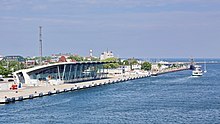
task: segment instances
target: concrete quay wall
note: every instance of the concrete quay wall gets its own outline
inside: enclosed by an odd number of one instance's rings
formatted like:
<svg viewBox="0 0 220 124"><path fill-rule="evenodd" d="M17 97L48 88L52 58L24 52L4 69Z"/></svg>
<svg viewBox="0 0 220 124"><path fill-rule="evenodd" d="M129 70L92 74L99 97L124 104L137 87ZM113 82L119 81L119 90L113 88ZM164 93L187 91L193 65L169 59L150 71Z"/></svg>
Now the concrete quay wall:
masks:
<svg viewBox="0 0 220 124"><path fill-rule="evenodd" d="M15 103L13 102L29 99L40 97L67 92L79 90L93 87L100 86L108 84L112 84L121 82L125 82L125 81L137 79L144 78L151 76L155 76L153 74L149 75L145 74L131 74L127 75L123 75L117 76L110 78L97 80L81 82L77 83L67 83L59 85L54 86L48 85L50 86L29 87L27 87L23 89L16 90L0 91L0 104ZM158 72L154 74L158 75L175 72L180 71L188 70L190 68L185 68L187 67L184 68L172 69L159 72Z"/></svg>
<svg viewBox="0 0 220 124"><path fill-rule="evenodd" d="M151 75L141 74L133 74L129 75L123 75L105 79L89 81L77 83L66 83L61 85L51 86L32 87L27 87L23 89L14 90L6 91L1 91L0 94L0 104L14 103L14 102L18 101L22 101L27 99L31 99L35 98L40 97L66 92L72 91L89 88L109 84L117 83L126 81L131 80L149 77Z"/></svg>

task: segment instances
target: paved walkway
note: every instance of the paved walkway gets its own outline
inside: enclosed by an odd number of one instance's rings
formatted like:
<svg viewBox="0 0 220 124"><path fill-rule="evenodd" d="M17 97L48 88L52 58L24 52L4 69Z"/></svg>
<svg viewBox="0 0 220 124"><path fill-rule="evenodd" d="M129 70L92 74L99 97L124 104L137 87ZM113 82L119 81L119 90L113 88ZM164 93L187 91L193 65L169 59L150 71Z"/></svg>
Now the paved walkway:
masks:
<svg viewBox="0 0 220 124"><path fill-rule="evenodd" d="M22 89L14 90L0 91L0 103L2 103L7 102L7 98L12 99L12 97L15 101L19 100L19 97L22 97L22 101L24 99L28 99L32 97L38 97L44 95L48 95L50 91L50 93L58 93L60 92L73 90L85 88L92 87L105 84L111 83L124 81L133 79L138 78L142 78L147 77L147 75L141 74L132 74L128 75L124 75L113 77L112 78L96 80L83 82L77 83L70 83L54 86L49 86L31 87L23 87Z"/></svg>
<svg viewBox="0 0 220 124"><path fill-rule="evenodd" d="M14 90L0 91L0 104L8 103L11 102L20 101L26 99L30 99L47 95L56 94L62 92L72 91L74 90L81 89L98 86L101 85L108 84L130 80L135 79L147 77L149 75L143 74L131 74L127 75L122 75L109 78L105 79L96 80L90 81L81 82L77 83L67 83L59 85L54 86L50 85L46 86L26 87L24 86L22 89ZM187 67L182 67L184 68L179 68L164 70L166 71L156 72L156 74L162 74L172 72L180 71L188 69Z"/></svg>

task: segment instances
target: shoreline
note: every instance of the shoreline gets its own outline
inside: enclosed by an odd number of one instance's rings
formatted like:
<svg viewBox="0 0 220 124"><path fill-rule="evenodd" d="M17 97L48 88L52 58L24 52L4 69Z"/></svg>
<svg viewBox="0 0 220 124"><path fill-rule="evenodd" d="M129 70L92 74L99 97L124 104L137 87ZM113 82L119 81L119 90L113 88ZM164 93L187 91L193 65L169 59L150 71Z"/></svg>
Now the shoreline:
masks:
<svg viewBox="0 0 220 124"><path fill-rule="evenodd" d="M153 73L152 76L162 75L163 74L175 72L187 70L189 70L189 68L182 67L182 68L168 69L169 70L160 71Z"/></svg>
<svg viewBox="0 0 220 124"><path fill-rule="evenodd" d="M118 83L127 81L132 80L150 77L151 76L153 76L153 74L149 75L143 74L130 74L128 75L123 75L117 76L110 78L97 80L87 81L75 83L67 83L59 85L53 86L48 86L32 87L28 87L21 89L15 90L1 91L0 94L0 104L3 104L14 103L18 101L22 101L28 99L32 99L45 96L67 92L90 88L98 86L102 86L102 85ZM179 68L177 69L172 69L161 72L157 72L157 75L160 75L168 73L172 73L174 72L188 70L188 68Z"/></svg>

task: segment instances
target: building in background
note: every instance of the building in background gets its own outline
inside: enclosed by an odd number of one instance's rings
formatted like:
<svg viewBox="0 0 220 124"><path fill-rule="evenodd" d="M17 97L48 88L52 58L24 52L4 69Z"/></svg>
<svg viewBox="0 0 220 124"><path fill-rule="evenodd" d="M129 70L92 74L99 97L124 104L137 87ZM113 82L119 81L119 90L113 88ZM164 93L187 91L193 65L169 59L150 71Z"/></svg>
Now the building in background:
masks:
<svg viewBox="0 0 220 124"><path fill-rule="evenodd" d="M3 57L0 53L0 61L3 60Z"/></svg>
<svg viewBox="0 0 220 124"><path fill-rule="evenodd" d="M89 52L89 56L92 57L93 57L93 50L90 50Z"/></svg>
<svg viewBox="0 0 220 124"><path fill-rule="evenodd" d="M67 62L67 60L65 56L61 56L59 59L59 62Z"/></svg>
<svg viewBox="0 0 220 124"><path fill-rule="evenodd" d="M26 66L27 68L35 66L37 64L36 61L37 60L31 59L27 60L26 61Z"/></svg>
<svg viewBox="0 0 220 124"><path fill-rule="evenodd" d="M89 56L84 57L84 60L89 61L99 61L99 58L93 55L93 50L89 50Z"/></svg>
<svg viewBox="0 0 220 124"><path fill-rule="evenodd" d="M4 59L2 60L8 61L12 61L25 62L25 58L24 58L21 56L6 56L2 58Z"/></svg>
<svg viewBox="0 0 220 124"><path fill-rule="evenodd" d="M113 52L112 51L108 51L108 50L104 52L103 52L100 57L100 60L104 60L108 58L113 58L114 56Z"/></svg>
<svg viewBox="0 0 220 124"><path fill-rule="evenodd" d="M141 70L141 65L139 64L133 64L135 65L131 65L131 69L134 70Z"/></svg>

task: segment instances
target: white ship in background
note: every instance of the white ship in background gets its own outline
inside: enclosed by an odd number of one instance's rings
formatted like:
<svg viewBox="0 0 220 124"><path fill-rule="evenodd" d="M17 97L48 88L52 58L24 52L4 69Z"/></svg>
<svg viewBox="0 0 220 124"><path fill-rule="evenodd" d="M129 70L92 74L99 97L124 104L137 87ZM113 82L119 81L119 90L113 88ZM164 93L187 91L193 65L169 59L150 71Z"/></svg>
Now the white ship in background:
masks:
<svg viewBox="0 0 220 124"><path fill-rule="evenodd" d="M201 70L201 66L197 65L195 65L195 68L192 72L192 76L202 76L203 75L203 71Z"/></svg>

